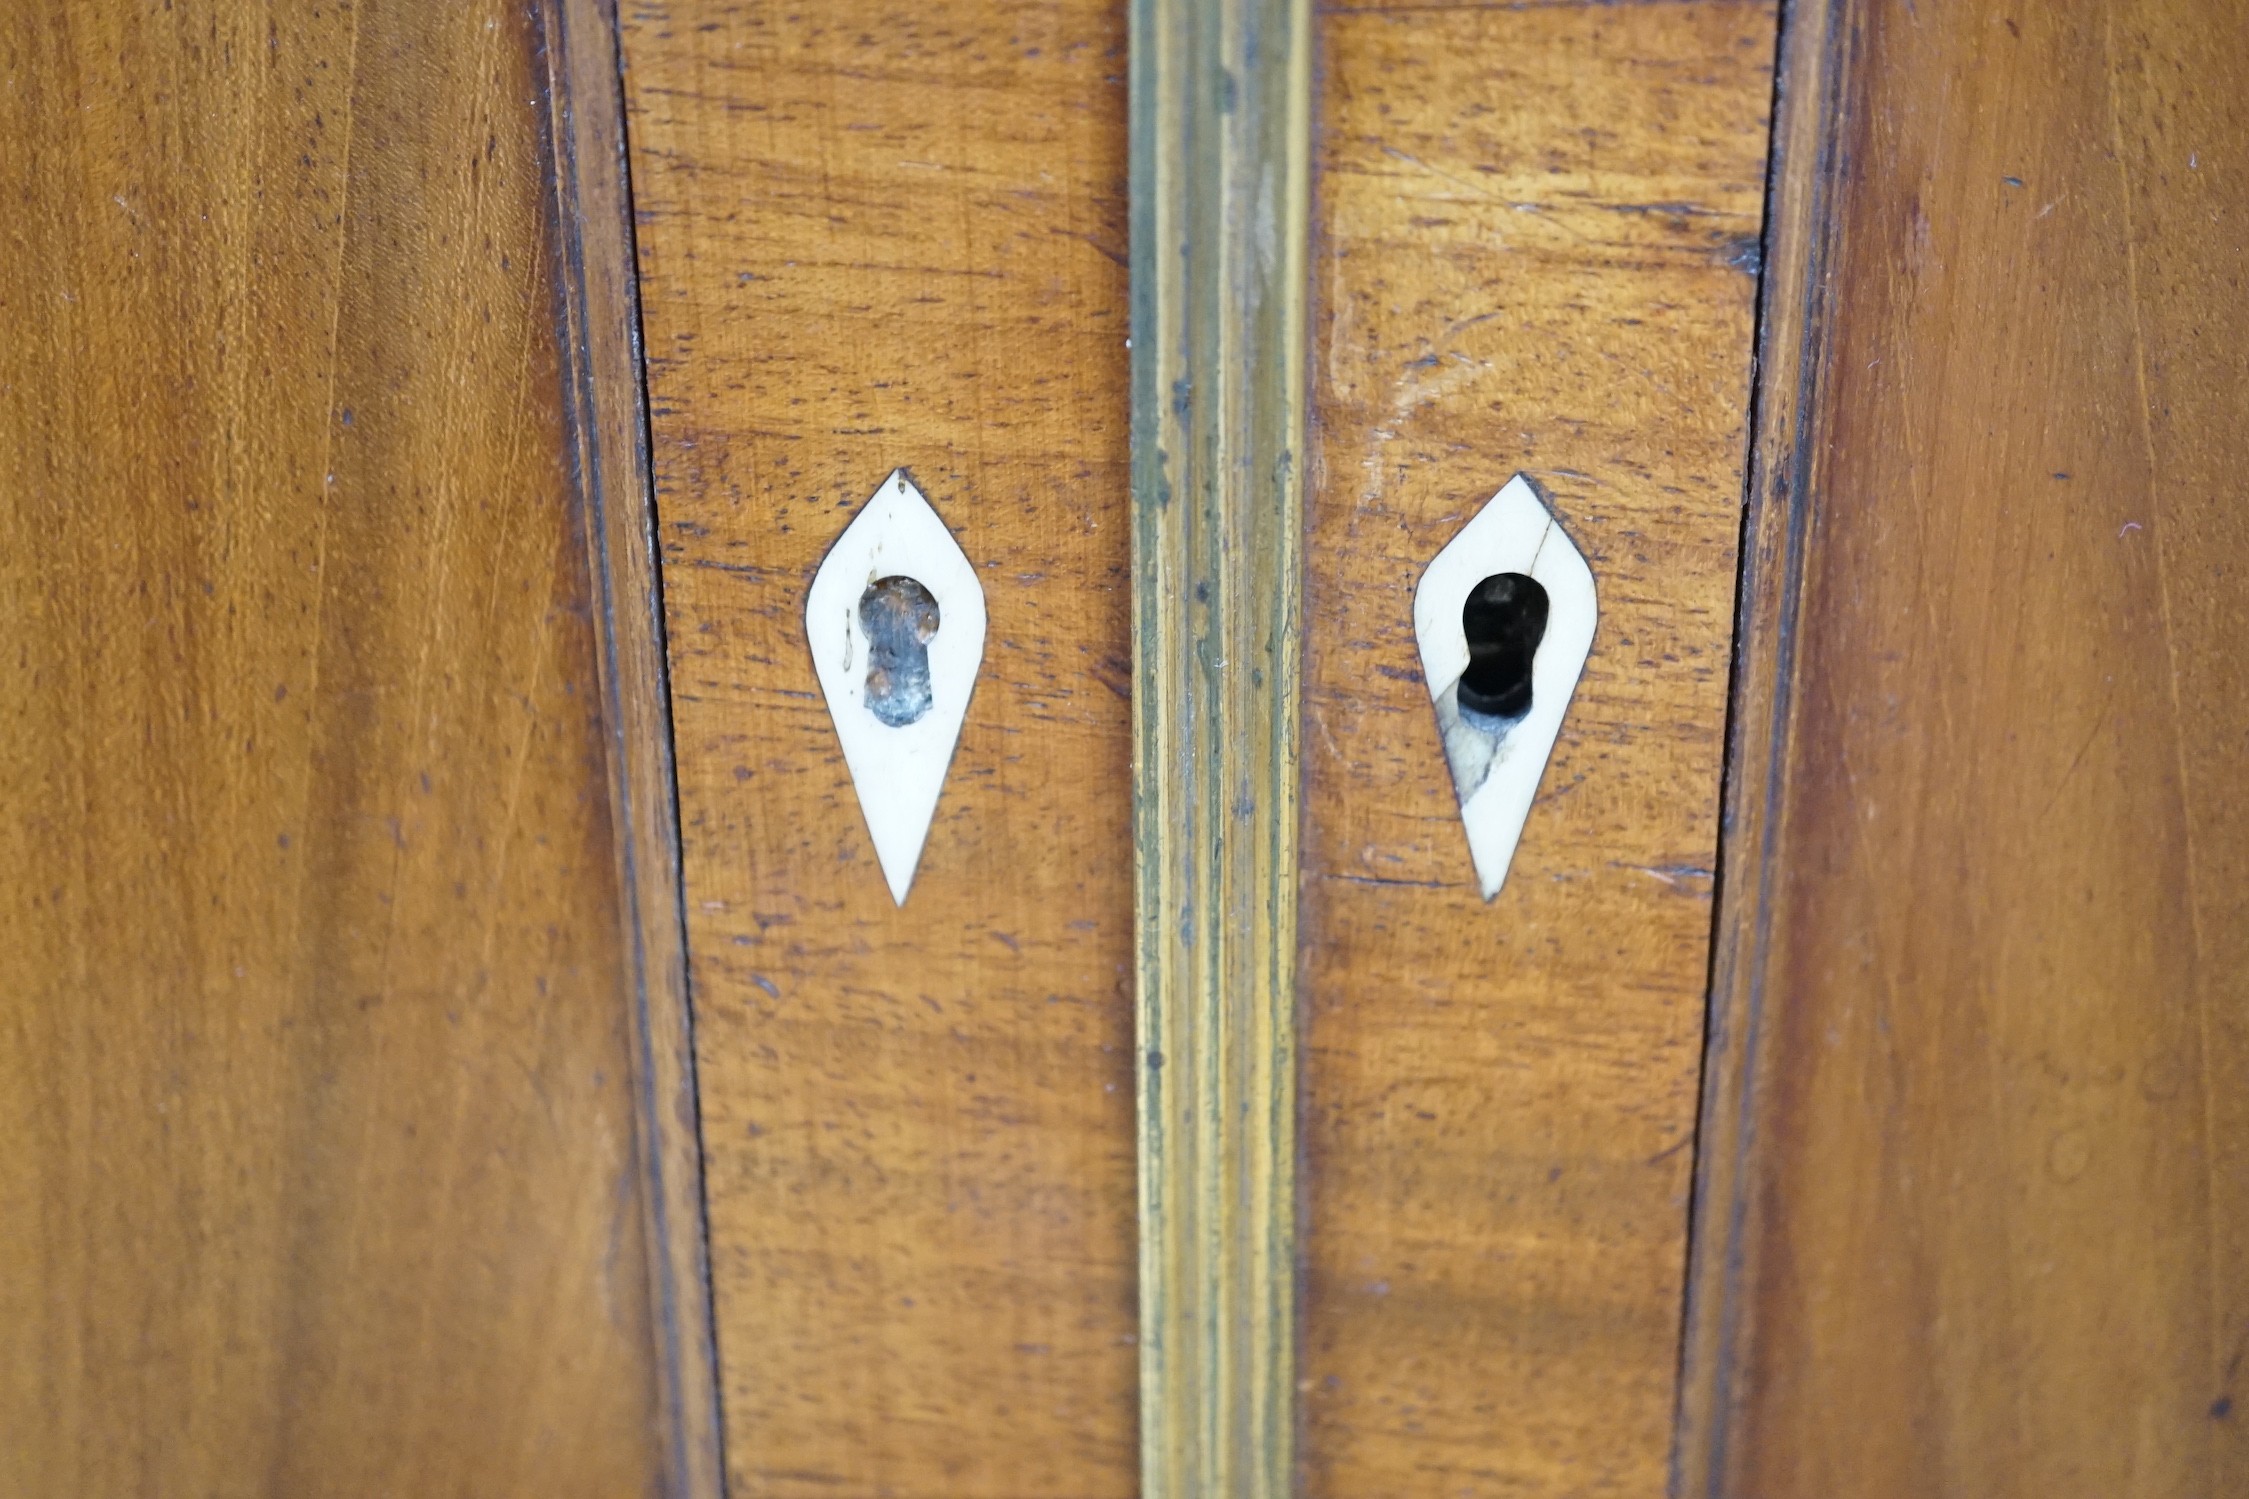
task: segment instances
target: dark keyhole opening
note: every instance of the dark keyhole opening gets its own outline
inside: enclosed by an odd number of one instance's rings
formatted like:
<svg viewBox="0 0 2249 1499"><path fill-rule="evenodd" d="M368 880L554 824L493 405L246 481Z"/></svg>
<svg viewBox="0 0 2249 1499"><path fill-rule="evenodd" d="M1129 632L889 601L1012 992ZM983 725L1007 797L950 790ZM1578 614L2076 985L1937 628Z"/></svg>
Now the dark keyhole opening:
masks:
<svg viewBox="0 0 2249 1499"><path fill-rule="evenodd" d="M1543 586L1527 575L1509 572L1487 576L1472 589L1463 607L1462 621L1471 661L1459 684L1458 701L1463 711L1501 720L1518 720L1528 713L1532 703L1532 665L1547 626L1549 598Z"/></svg>
<svg viewBox="0 0 2249 1499"><path fill-rule="evenodd" d="M870 583L858 604L859 623L870 645L864 693L867 707L886 725L897 727L913 723L925 715L933 704L927 646L939 630L940 616L936 600L924 586L909 576L888 576Z"/></svg>

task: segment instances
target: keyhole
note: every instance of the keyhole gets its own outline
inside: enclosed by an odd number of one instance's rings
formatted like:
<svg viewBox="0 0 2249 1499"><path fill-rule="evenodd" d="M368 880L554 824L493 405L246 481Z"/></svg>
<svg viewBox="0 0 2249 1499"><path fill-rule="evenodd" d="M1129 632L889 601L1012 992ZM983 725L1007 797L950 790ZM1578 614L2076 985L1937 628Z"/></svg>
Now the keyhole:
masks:
<svg viewBox="0 0 2249 1499"><path fill-rule="evenodd" d="M1511 572L1487 576L1471 590L1463 607L1462 620L1470 655L1470 664L1459 682L1458 703L1462 711L1512 723L1526 715L1532 704L1532 665L1547 626L1549 601L1546 589L1530 576Z"/></svg>
<svg viewBox="0 0 2249 1499"><path fill-rule="evenodd" d="M926 587L911 577L893 575L873 581L864 592L858 606L859 623L869 643L864 699L869 709L884 724L898 728L916 722L928 712L933 701L927 648L941 624L937 603Z"/></svg>

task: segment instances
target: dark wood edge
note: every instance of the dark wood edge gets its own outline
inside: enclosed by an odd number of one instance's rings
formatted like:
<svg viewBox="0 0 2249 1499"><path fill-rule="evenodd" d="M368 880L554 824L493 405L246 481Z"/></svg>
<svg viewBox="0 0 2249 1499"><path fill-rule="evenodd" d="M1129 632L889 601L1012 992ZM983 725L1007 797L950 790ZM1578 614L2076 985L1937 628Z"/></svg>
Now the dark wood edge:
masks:
<svg viewBox="0 0 2249 1499"><path fill-rule="evenodd" d="M1739 1395L1735 1375L1751 1336L1745 1287L1753 1283L1757 1092L1762 1073L1770 917L1778 885L1772 855L1783 819L1794 697L1794 637L1816 519L1816 395L1824 372L1825 330L1832 315L1826 270L1839 232L1833 192L1849 165L1840 159L1848 106L1851 0L1784 0L1776 77L1747 508L1745 514L1714 938L1679 1386L1679 1407L1670 1486L1674 1499L1718 1499L1732 1488L1733 1468L1729 1442Z"/></svg>
<svg viewBox="0 0 2249 1499"><path fill-rule="evenodd" d="M550 163L559 268L558 299L573 466L592 566L602 700L629 972L636 1121L656 1349L663 1494L670 1499L721 1499L725 1485L689 987L673 744L648 432L619 42L614 0L539 0L536 9L546 75Z"/></svg>

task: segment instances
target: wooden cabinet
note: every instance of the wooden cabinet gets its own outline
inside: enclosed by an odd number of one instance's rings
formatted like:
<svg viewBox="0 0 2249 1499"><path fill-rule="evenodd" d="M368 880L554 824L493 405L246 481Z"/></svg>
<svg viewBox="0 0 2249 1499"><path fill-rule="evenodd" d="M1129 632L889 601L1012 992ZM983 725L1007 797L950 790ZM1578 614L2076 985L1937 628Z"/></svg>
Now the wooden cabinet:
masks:
<svg viewBox="0 0 2249 1499"><path fill-rule="evenodd" d="M2249 739L2249 537L2233 490L2249 433L2243 17L2219 0L2050 7L1831 0L1577 6L1204 0L136 4L97 0L2 19L0 267L0 829L0 1490L12 1495L623 1495L1032 1499L1533 1495L2204 1496L2249 1492L2241 1402L2249 1225ZM1423 570L1517 474L1591 568L1599 619L1500 891L1484 898L1415 625ZM816 669L805 610L822 558L895 472L923 496L972 568L985 619L958 739L903 900L879 864L835 715L869 710Z"/></svg>

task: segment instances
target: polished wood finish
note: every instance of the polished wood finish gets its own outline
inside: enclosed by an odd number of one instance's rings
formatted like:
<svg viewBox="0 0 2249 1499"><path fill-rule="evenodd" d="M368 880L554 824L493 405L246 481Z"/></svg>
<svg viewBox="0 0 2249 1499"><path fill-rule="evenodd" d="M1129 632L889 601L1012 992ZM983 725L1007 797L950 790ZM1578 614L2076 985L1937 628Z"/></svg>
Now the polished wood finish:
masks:
<svg viewBox="0 0 2249 1499"><path fill-rule="evenodd" d="M1311 144L1311 0L1134 0L1131 31L1134 744L1143 1499L1285 1499L1292 1490L1296 1441L1297 939L1307 246Z"/></svg>
<svg viewBox="0 0 2249 1499"><path fill-rule="evenodd" d="M1316 461L1308 543L1304 933L1306 1212L1304 1485L1309 1496L1661 1493L1670 1446L1750 374L1750 338L1776 18L1769 4L1499 7L1410 4L1334 8L1320 22L1324 76L1314 264ZM1491 906L1480 899L1412 635L1412 586L1441 545L1519 468L1540 484L1600 583L1601 626L1505 889Z"/></svg>
<svg viewBox="0 0 2249 1499"><path fill-rule="evenodd" d="M655 1380L635 1159L624 972L588 565L569 473L536 39L525 11L501 4L153 7L100 3L14 7L0 23L3 337L0 341L0 775L10 802L0 844L0 1490L19 1495L631 1495L656 1491Z"/></svg>
<svg viewBox="0 0 2249 1499"><path fill-rule="evenodd" d="M695 2L635 6L624 15L624 51L684 837L683 849L729 1476L732 1494L1098 1499L1136 1489L1127 302L1124 11L1113 4ZM825 548L894 467L905 466L982 572L990 620L982 673L911 895L895 908L877 866L804 640L804 595Z"/></svg>
<svg viewBox="0 0 2249 1499"><path fill-rule="evenodd" d="M1734 1362L1724 1351L1739 1337L1741 1264L1738 1247L1745 1140L1750 1127L1744 1066L1759 1041L1743 966L1756 950L1756 922L1768 906L1788 715L1785 703L1808 538L1793 502L1815 429L1802 420L1837 291L1825 265L1835 239L1834 198L1844 179L1834 159L1842 29L1832 6L1810 3L1789 11L1782 32L1764 255L1750 500L1741 562L1722 856L1727 872L1718 919L1704 1065L1704 1104L1697 1128L1694 1207L1672 1487L1682 1493L1709 1497L1720 1484L1725 1430L1716 1413L1733 1405Z"/></svg>
<svg viewBox="0 0 2249 1499"><path fill-rule="evenodd" d="M630 1006L629 1035L653 1324L657 1339L658 1419L667 1495L675 1499L720 1499L724 1482L688 980L669 690L665 659L616 18L611 0L543 0L538 11L559 248L555 272L560 295L571 462L590 544L592 595Z"/></svg>
<svg viewBox="0 0 2249 1499"><path fill-rule="evenodd" d="M1757 526L1802 561L1766 574L1780 602L1752 601L1752 630L1782 632L1752 653L1741 732L1772 740L1735 802L1764 807L1757 843L1729 849L1727 872L1770 861L1724 916L1727 1067L1711 1179L1731 1186L1704 1214L1691 1375L1685 1492L1713 1496L2220 1495L2249 1489L2243 1407L2249 1280L2249 748L2239 725L2249 693L2249 518L2238 499L2249 448L2249 176L2249 12L2220 0L2127 0L2049 7L1841 0L1804 21L1830 33L1789 65L1826 68L1825 142L1789 165L1826 178L1813 295L1776 307L1774 336L1801 343L1800 442L1771 454Z"/></svg>

